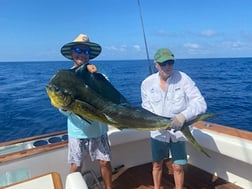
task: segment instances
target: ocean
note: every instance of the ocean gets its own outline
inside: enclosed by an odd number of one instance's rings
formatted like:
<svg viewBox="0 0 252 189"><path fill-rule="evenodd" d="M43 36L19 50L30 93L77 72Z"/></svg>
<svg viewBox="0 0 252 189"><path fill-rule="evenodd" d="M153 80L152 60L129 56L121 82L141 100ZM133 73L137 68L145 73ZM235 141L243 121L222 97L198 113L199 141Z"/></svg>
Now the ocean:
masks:
<svg viewBox="0 0 252 189"><path fill-rule="evenodd" d="M57 131L66 130L66 117L61 114L57 109L52 106L46 93L45 88L49 80L58 69L67 69L72 66L72 62L66 61L49 61L47 62L0 62L0 142L23 138ZM205 98L208 105L207 113L215 113L220 115L207 121L248 131L252 131L252 58L216 58L214 59L177 59L175 65L175 69L185 72L193 79ZM114 61L90 61L98 67L98 71L105 74L113 85L135 106L140 106L141 102L140 87L142 80L149 75L148 60L140 60Z"/></svg>

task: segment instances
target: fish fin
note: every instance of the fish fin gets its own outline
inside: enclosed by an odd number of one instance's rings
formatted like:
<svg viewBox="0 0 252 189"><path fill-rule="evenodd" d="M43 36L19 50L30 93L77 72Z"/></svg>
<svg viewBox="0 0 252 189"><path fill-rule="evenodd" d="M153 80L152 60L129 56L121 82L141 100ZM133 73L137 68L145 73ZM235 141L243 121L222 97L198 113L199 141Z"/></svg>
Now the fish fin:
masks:
<svg viewBox="0 0 252 189"><path fill-rule="evenodd" d="M90 87L101 95L105 98L117 104L124 103L128 103L128 102L124 96L106 79L106 77L100 73L92 73L91 76L93 81Z"/></svg>
<svg viewBox="0 0 252 189"><path fill-rule="evenodd" d="M105 123L108 123L106 118L103 113L97 110L96 108L89 104L83 101L77 99L74 101L74 105L71 111L78 115L87 120L87 119L91 121L93 120Z"/></svg>
<svg viewBox="0 0 252 189"><path fill-rule="evenodd" d="M103 114L110 123L111 121L111 124L117 124L117 122L112 119L112 118L105 114Z"/></svg>
<svg viewBox="0 0 252 189"><path fill-rule="evenodd" d="M84 120L89 124L91 124L91 121L80 115L77 115L80 117Z"/></svg>
<svg viewBox="0 0 252 189"><path fill-rule="evenodd" d="M86 69L87 63L86 65L82 65L75 70L76 72L77 77L88 86L102 97L116 104L124 103L128 103L128 102L124 96L109 82L103 74L97 72L91 73Z"/></svg>

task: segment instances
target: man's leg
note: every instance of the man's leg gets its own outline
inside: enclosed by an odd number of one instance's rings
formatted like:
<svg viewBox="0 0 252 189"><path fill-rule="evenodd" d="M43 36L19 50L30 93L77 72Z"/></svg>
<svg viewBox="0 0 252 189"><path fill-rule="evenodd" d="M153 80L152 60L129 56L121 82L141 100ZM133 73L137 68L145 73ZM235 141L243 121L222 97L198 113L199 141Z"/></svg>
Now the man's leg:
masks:
<svg viewBox="0 0 252 189"><path fill-rule="evenodd" d="M83 141L81 139L69 138L68 141L68 162L70 165L70 173L75 172L80 172L81 170L83 154L82 145L83 145Z"/></svg>
<svg viewBox="0 0 252 189"><path fill-rule="evenodd" d="M187 156L185 143L184 141L180 141L178 142L174 142L176 143L171 142L171 151L173 164L172 165L174 173L175 189L183 189L184 181L184 174L183 165L186 165L187 163Z"/></svg>
<svg viewBox="0 0 252 189"><path fill-rule="evenodd" d="M112 168L110 160L111 160L111 152L110 148L107 134L105 134L100 137L96 138L93 138L90 142L90 152L91 160L94 161L94 160L98 160L100 167L100 172L103 179L104 185L105 185L105 189L112 189Z"/></svg>
<svg viewBox="0 0 252 189"><path fill-rule="evenodd" d="M163 173L162 167L163 169L163 163L164 159L168 157L169 155L169 143L164 142L157 140L151 138L152 157L153 166L152 173L154 185L154 189L161 189L160 186L161 188L162 171Z"/></svg>
<svg viewBox="0 0 252 189"><path fill-rule="evenodd" d="M160 161L151 163L153 164L153 168L152 173L154 185L154 189L160 189L161 183L162 174L162 170L163 160Z"/></svg>
<svg viewBox="0 0 252 189"><path fill-rule="evenodd" d="M81 167L76 165L75 163L71 163L70 168L70 173L76 172L80 172L81 171Z"/></svg>
<svg viewBox="0 0 252 189"><path fill-rule="evenodd" d="M183 189L184 181L184 172L183 167L184 166L180 165L173 163L172 165L174 173L172 174L174 174L175 188L176 189Z"/></svg>
<svg viewBox="0 0 252 189"><path fill-rule="evenodd" d="M109 161L99 160L100 168L101 176L102 176L105 187L105 189L112 189L112 169L111 162Z"/></svg>

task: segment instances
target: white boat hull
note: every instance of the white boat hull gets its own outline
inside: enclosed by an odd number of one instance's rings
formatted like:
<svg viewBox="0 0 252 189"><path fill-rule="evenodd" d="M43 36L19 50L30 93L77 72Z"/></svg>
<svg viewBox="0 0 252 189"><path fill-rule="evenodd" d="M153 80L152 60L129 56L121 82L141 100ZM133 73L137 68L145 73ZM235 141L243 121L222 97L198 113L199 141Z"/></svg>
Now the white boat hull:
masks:
<svg viewBox="0 0 252 189"><path fill-rule="evenodd" d="M217 176L246 189L252 189L252 132L246 132L247 136L245 137L238 136L242 131L232 128L238 135L222 132L220 134L219 126L213 125L210 127L204 127L205 122L200 122L195 125L197 128L193 130L193 134L198 141L206 150L210 154L211 158L209 158L195 150L190 144L187 144L188 157L189 163ZM9 181L15 181L14 177L18 177L18 172L21 176L26 174L28 177L32 177L54 171L60 173L64 186L65 180L69 172L69 166L67 163L67 145L66 141L45 146L28 149L17 152L0 155L0 177L7 179L3 176L9 175ZM123 165L127 168L146 163L151 162L151 154L149 133L145 131L129 130L120 131L116 129L111 129L109 132L109 138L111 143L112 157L112 166L117 167ZM87 159L83 170L92 169L99 175L99 168L97 163ZM60 145L59 149L56 145ZM20 173L17 171L22 170ZM36 153L34 152L40 150Z"/></svg>

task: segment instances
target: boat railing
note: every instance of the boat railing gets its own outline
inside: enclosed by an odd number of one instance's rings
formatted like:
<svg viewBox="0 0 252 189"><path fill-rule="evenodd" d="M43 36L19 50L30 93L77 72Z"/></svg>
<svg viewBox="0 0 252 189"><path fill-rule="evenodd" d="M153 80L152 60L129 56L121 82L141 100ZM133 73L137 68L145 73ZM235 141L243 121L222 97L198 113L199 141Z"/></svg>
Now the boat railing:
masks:
<svg viewBox="0 0 252 189"><path fill-rule="evenodd" d="M21 139L0 143L0 163L13 160L17 158L21 158L24 157L38 153L59 148L66 146L68 138L67 133L66 131L62 131L58 132L54 132L49 134L45 134L37 136Z"/></svg>

